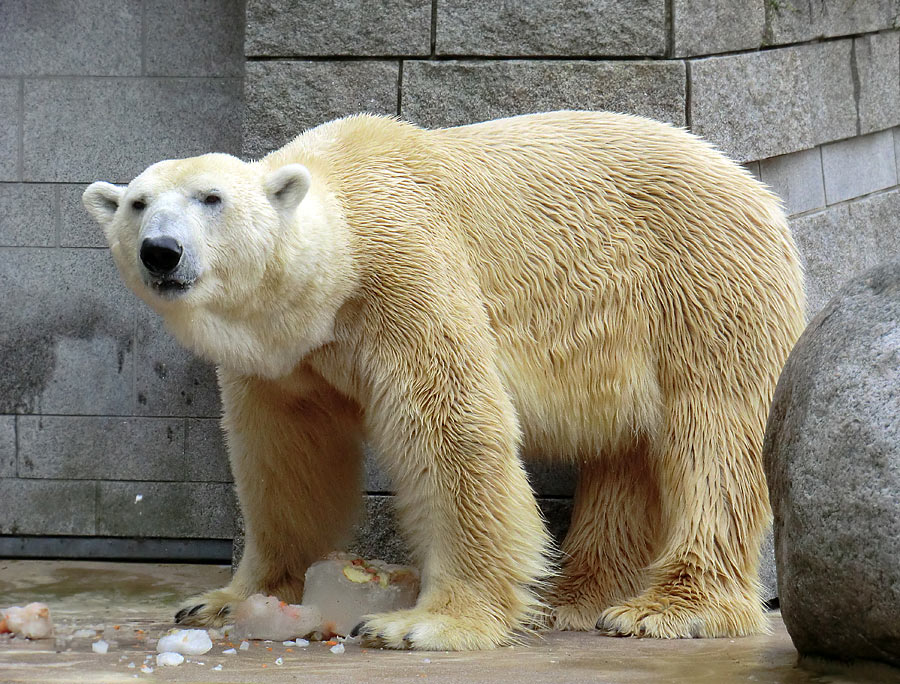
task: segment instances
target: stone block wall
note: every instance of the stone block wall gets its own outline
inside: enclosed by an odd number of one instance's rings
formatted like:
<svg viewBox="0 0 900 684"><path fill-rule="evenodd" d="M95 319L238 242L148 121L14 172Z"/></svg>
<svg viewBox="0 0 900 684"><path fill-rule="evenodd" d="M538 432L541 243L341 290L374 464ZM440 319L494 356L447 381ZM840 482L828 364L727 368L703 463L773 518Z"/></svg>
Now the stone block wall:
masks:
<svg viewBox="0 0 900 684"><path fill-rule="evenodd" d="M216 149L256 158L320 122L359 111L397 115L425 126L457 125L507 115L564 108L603 109L641 114L688 127L745 165L782 196L808 271L811 314L819 309L843 281L898 250L899 242L900 37L897 0L650 0L472 1L464 0L324 0L300 5L290 0L156 0L0 3L0 279L7 294L0 311L0 501L11 495L24 504L0 514L0 549L58 548L45 540L71 535L127 553L161 553L148 539L181 553L214 554L231 535L235 507L217 426L218 400L212 370L180 350L152 314L121 286L101 237L80 209L79 191L94 178L125 181L152 160ZM388 519L390 484L368 458L366 520L357 543L366 551L383 549L393 537ZM532 466L535 486L554 529L563 531L574 479L573 470ZM404 553L391 542L390 557Z"/></svg>
<svg viewBox="0 0 900 684"><path fill-rule="evenodd" d="M0 556L27 555L167 558L228 558L236 510L227 461L218 427L219 403L213 370L179 349L156 316L122 285L100 231L82 209L80 195L87 183L99 179L125 183L155 160L216 150L241 153L244 4L241 0L15 0L0 3L0 292Z"/></svg>

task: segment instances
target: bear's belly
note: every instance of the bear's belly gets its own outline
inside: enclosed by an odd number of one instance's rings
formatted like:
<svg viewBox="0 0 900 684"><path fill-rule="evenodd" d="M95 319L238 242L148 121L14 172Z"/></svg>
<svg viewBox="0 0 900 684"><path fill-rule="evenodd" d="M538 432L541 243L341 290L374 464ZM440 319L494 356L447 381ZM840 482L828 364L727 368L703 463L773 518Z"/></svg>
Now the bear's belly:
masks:
<svg viewBox="0 0 900 684"><path fill-rule="evenodd" d="M519 344L500 344L495 357L495 363L517 413L524 439L523 450L527 458L574 460L620 449L634 440L636 434L649 434L658 425L662 400L658 380L648 349L626 349L622 346L589 344L562 351Z"/></svg>

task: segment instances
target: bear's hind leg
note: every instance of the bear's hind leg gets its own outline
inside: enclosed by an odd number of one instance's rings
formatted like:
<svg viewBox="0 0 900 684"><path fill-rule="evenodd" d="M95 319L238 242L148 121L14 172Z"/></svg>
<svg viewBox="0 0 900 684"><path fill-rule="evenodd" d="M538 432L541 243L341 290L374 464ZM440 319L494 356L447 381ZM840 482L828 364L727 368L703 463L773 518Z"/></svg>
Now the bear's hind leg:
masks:
<svg viewBox="0 0 900 684"><path fill-rule="evenodd" d="M653 476L649 471L644 446L639 446L612 459L606 457L581 463L571 524L563 545L562 572L551 594L550 602L552 606L551 624L555 629L587 631L593 630L602 611L610 606L639 594L644 587L646 569L653 557L659 530L659 500Z"/></svg>
<svg viewBox="0 0 900 684"><path fill-rule="evenodd" d="M713 401L709 397L672 409L655 462L660 488L664 529L659 554L648 570L649 588L638 596L605 610L596 627L610 634L668 638L740 636L767 631L757 579L759 545L768 519L767 493L759 454L763 428L759 417L742 411L737 400L733 403Z"/></svg>
<svg viewBox="0 0 900 684"><path fill-rule="evenodd" d="M336 547L351 526L360 501L362 455L358 408L323 382L308 378L303 396L286 393L265 380L229 376L220 371L226 430L232 467L246 529L244 554L229 586L192 598L176 615L176 623L195 626L220 626L226 622L236 603L257 592L276 596L285 602L300 603L307 566Z"/></svg>

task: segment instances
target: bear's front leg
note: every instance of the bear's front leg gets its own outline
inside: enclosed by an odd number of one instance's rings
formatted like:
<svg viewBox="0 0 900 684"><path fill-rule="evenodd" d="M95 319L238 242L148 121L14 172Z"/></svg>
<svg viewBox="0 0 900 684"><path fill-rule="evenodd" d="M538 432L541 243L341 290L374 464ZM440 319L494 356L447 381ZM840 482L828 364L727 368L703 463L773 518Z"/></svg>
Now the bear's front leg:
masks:
<svg viewBox="0 0 900 684"><path fill-rule="evenodd" d="M195 626L220 626L228 621L235 605L255 593L265 593L295 604L301 601L306 568L344 540L340 538L350 530L360 499L362 470L361 427L358 407L311 373L295 372L296 390L285 390L282 384L220 372L225 427L233 474L246 529L244 554L229 586L192 598L176 615L176 623Z"/></svg>
<svg viewBox="0 0 900 684"><path fill-rule="evenodd" d="M512 404L493 365L490 343L472 331L453 329L449 320L440 321L421 339L394 340L390 354L375 353L369 360L377 393L367 415L369 433L396 487L399 518L423 572L423 589L414 609L368 616L356 629L365 644L380 647L437 650L469 650L490 648L510 642L513 633L532 621L541 608L535 589L548 573L545 555L548 538L524 469L518 457L519 429ZM409 344L408 353L397 353L398 342Z"/></svg>

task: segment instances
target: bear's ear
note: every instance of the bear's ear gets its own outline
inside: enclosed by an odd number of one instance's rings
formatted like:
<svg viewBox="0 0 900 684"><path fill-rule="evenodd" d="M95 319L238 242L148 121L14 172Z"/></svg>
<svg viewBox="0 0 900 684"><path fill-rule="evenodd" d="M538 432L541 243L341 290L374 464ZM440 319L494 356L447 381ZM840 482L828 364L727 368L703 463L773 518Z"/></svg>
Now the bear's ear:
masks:
<svg viewBox="0 0 900 684"><path fill-rule="evenodd" d="M279 168L271 173L265 178L263 186L269 200L276 209L282 213L289 214L295 210L309 190L312 181L310 173L306 167L300 164L289 164Z"/></svg>
<svg viewBox="0 0 900 684"><path fill-rule="evenodd" d="M126 189L124 186L118 186L106 182L98 181L91 184L83 193L82 202L86 209L101 226L106 226L112 219L118 207L122 196Z"/></svg>

